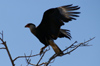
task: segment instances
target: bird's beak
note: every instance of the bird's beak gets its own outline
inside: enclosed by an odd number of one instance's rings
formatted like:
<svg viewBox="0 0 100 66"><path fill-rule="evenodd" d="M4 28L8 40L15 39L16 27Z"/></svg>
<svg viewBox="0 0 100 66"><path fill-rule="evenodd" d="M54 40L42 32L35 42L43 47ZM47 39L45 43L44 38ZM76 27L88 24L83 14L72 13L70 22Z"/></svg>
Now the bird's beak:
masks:
<svg viewBox="0 0 100 66"><path fill-rule="evenodd" d="M29 25L25 25L25 28L29 27L27 26Z"/></svg>

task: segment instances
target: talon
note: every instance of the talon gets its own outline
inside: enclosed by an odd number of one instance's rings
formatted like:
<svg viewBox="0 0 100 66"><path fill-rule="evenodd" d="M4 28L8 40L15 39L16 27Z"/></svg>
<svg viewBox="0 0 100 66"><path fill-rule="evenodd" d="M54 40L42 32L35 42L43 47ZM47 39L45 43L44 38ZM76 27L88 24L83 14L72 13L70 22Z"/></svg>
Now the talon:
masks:
<svg viewBox="0 0 100 66"><path fill-rule="evenodd" d="M40 57L42 55L43 51L42 49L40 52Z"/></svg>
<svg viewBox="0 0 100 66"><path fill-rule="evenodd" d="M48 46L45 46L41 48L40 51L40 57L43 53L43 50Z"/></svg>
<svg viewBox="0 0 100 66"><path fill-rule="evenodd" d="M43 51L43 46L40 50L40 57L42 55Z"/></svg>

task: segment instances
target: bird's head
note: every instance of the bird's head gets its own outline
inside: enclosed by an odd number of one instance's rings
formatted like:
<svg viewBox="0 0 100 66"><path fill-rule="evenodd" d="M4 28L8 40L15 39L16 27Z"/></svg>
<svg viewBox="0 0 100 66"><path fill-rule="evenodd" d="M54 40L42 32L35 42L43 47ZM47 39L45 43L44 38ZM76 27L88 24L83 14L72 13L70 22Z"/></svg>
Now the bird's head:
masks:
<svg viewBox="0 0 100 66"><path fill-rule="evenodd" d="M33 24L31 23L27 23L29 24L25 25L25 28L30 28L30 30L32 30L36 28L37 27Z"/></svg>

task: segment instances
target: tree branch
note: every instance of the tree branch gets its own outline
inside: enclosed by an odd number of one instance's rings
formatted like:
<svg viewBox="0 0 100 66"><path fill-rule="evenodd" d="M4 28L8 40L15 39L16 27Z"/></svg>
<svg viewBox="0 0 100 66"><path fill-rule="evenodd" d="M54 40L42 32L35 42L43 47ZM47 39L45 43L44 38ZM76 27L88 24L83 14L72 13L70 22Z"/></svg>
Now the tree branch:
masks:
<svg viewBox="0 0 100 66"><path fill-rule="evenodd" d="M0 49L5 49L7 48L3 47L1 48Z"/></svg>
<svg viewBox="0 0 100 66"><path fill-rule="evenodd" d="M95 38L96 37L91 38L88 40L81 43L78 43L77 45L77 41L76 41L68 47L66 48L62 51L64 53L62 54L58 53L60 54L54 54L49 58L47 62L44 62L40 63L40 62L43 58L46 53L46 52L50 50L50 46L48 50L47 48L42 54L42 55L38 61L37 64L32 64L31 61L31 57L40 56L40 52L39 54L32 55L32 50L29 56L25 56L27 55L25 53L24 56L19 56L17 57L13 60L10 53L6 43L7 42L3 40L3 30L2 33L0 33L2 37L0 39L2 43L1 44L5 46L0 48L1 49L6 49L8 55L11 61L12 65L13 66L15 66L14 61L15 61L20 58L25 58L28 65L27 66L30 64L30 65L35 66L44 66L42 65L46 66L50 65L49 64L54 62L55 58L59 57L57 56L61 57L65 55L69 54L78 48L78 47L83 46L90 46L92 45L88 45L88 41L89 42Z"/></svg>
<svg viewBox="0 0 100 66"><path fill-rule="evenodd" d="M76 45L74 45L78 42L76 41L67 48L66 47L63 51L64 54L61 56L63 56L67 54L69 54L79 47L82 46L90 46L92 45L88 45L88 42L94 39L96 37L92 37L94 38L91 38L88 40L82 43L80 43ZM54 55L50 57L50 58L46 64L46 66L48 66L52 60L59 56L59 54L54 54ZM69 49L72 48L74 48L72 50L68 51L65 53L64 52Z"/></svg>
<svg viewBox="0 0 100 66"><path fill-rule="evenodd" d="M2 38L0 38L1 42L2 41L1 45L2 43L4 45L8 55L12 64L12 66L16 66L15 65L12 59L11 55L7 46L6 41L3 40L3 30L2 33L0 33L2 36ZM4 48L3 47L3 49L4 49Z"/></svg>
<svg viewBox="0 0 100 66"><path fill-rule="evenodd" d="M36 55L26 56L20 56L16 57L13 61L15 61L20 58L32 57L34 57L39 55L41 54L34 54Z"/></svg>
<svg viewBox="0 0 100 66"><path fill-rule="evenodd" d="M40 59L36 65L37 66L38 66L38 65L44 56L46 52L50 50L50 46L48 50L47 48L43 53Z"/></svg>

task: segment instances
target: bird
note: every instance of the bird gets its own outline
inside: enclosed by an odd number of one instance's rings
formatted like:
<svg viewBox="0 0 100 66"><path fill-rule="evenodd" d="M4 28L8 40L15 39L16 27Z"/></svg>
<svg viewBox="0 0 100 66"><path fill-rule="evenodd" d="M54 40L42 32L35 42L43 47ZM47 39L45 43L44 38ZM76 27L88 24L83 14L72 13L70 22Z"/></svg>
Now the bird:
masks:
<svg viewBox="0 0 100 66"><path fill-rule="evenodd" d="M68 21L76 20L76 17L79 17L80 12L75 11L80 9L80 7L78 6L73 6L73 4L69 4L71 5L66 5L58 7L52 8L49 9L44 12L43 17L40 24L37 26L34 25L36 24L30 23L26 24L25 27L29 28L32 34L36 36L43 45L44 43L44 47L41 48L40 53L41 55L43 51L47 46L48 46L50 45L53 49L56 55L57 53L59 56L64 54L63 53L63 52L57 45L54 41L55 40L58 38L64 38L64 37L69 39L70 41L72 37L71 38L70 30L66 29L61 29L61 26L66 25L64 24L70 22Z"/></svg>

